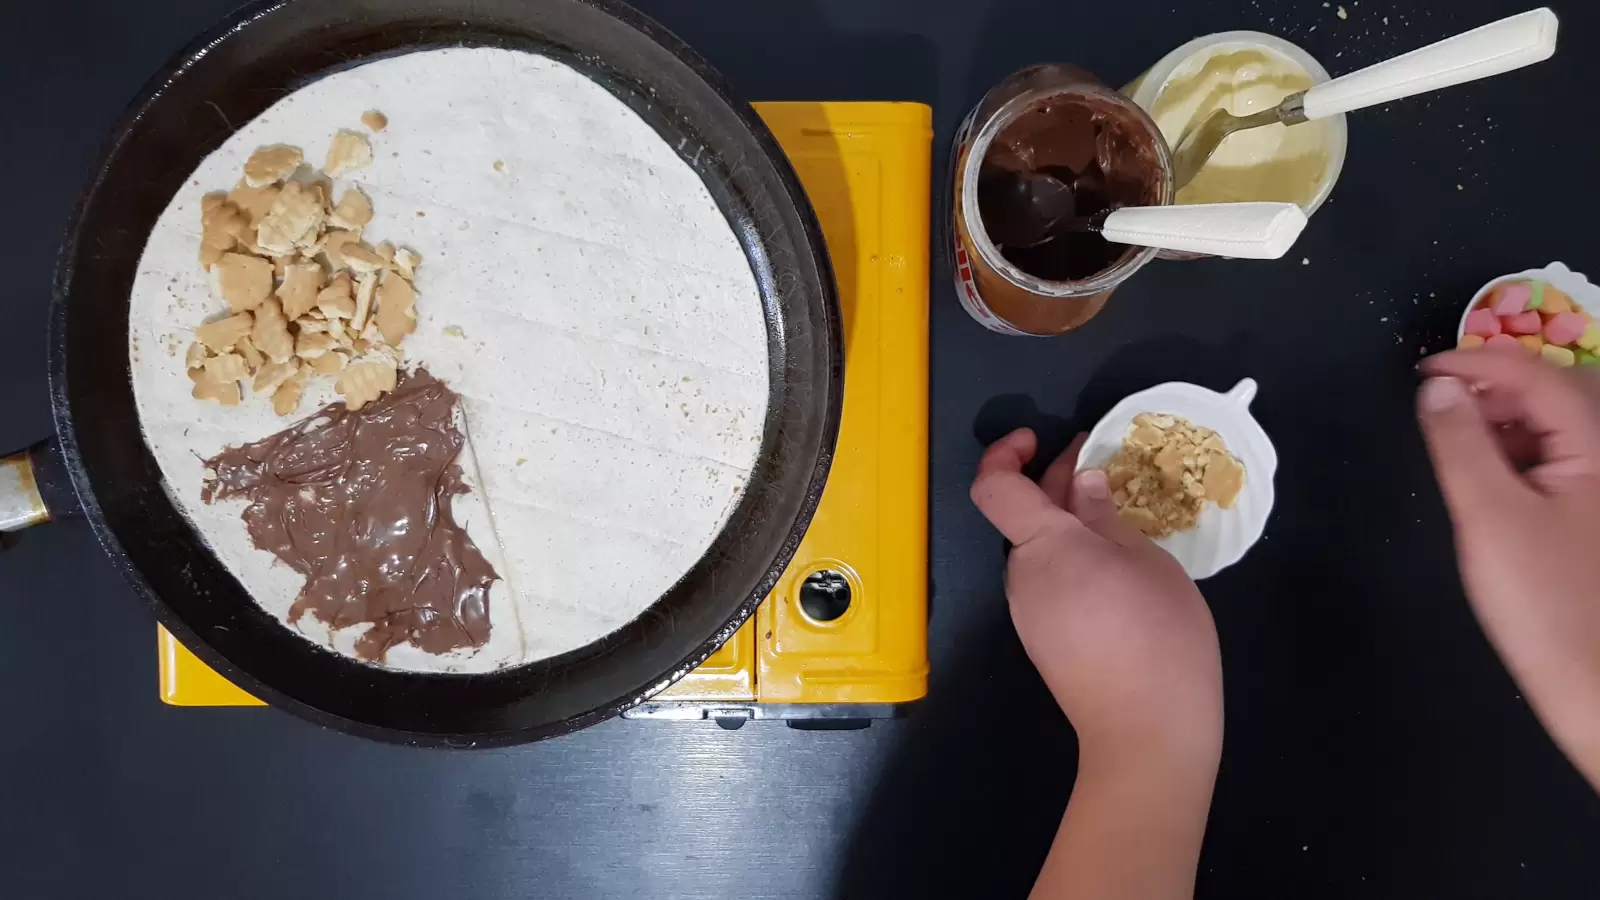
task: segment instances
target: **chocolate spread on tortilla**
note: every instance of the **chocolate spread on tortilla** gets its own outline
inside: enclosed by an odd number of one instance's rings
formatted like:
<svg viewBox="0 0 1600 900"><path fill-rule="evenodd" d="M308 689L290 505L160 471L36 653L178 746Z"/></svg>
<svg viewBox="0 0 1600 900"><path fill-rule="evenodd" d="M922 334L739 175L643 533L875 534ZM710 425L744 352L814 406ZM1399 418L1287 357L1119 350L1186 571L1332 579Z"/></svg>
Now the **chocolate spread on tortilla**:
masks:
<svg viewBox="0 0 1600 900"><path fill-rule="evenodd" d="M465 439L453 420L459 396L424 370L401 377L394 391L352 413L341 403L331 404L295 426L257 442L224 451L206 463L218 475L204 489L205 502L242 496L252 501L242 515L254 543L305 576L306 584L290 609L289 620L296 623L307 612L336 629L371 622L354 649L360 658L380 662L390 647L407 642L431 654L484 645L489 636L488 594L498 576L451 513L452 496L468 492L457 458Z"/></svg>

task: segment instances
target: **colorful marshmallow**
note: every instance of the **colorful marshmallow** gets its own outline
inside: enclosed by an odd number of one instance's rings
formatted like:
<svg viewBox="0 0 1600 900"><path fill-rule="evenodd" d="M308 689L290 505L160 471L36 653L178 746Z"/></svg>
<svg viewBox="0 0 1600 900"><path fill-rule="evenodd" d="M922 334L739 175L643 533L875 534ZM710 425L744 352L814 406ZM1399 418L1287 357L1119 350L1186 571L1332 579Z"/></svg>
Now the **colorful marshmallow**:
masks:
<svg viewBox="0 0 1600 900"><path fill-rule="evenodd" d="M1517 281L1497 284L1465 317L1458 349L1495 348L1531 353L1560 366L1600 366L1600 324L1568 295L1552 284L1540 281Z"/></svg>
<svg viewBox="0 0 1600 900"><path fill-rule="evenodd" d="M1569 367L1575 365L1576 361L1575 353L1566 347L1547 344L1540 349L1543 358L1560 366Z"/></svg>
<svg viewBox="0 0 1600 900"><path fill-rule="evenodd" d="M1527 282L1512 282L1498 287L1492 296L1492 308L1495 315L1504 317L1518 314L1529 308L1528 304L1532 297L1532 285Z"/></svg>
<svg viewBox="0 0 1600 900"><path fill-rule="evenodd" d="M1538 310L1543 306L1546 283L1539 281L1530 282L1530 296L1526 306L1527 310Z"/></svg>
<svg viewBox="0 0 1600 900"><path fill-rule="evenodd" d="M1542 304L1537 308L1542 315L1553 316L1563 312L1575 311L1575 306L1568 295L1553 285L1545 285L1542 295Z"/></svg>
<svg viewBox="0 0 1600 900"><path fill-rule="evenodd" d="M1542 330L1545 339L1548 343L1556 345L1567 345L1576 343L1584 334L1590 324L1580 313L1569 311L1558 314L1545 323Z"/></svg>
<svg viewBox="0 0 1600 900"><path fill-rule="evenodd" d="M1545 322L1538 311L1530 309L1515 315L1504 317L1502 323L1504 332L1514 335L1539 335L1546 327Z"/></svg>
<svg viewBox="0 0 1600 900"><path fill-rule="evenodd" d="M1576 342L1579 347L1594 353L1600 353L1600 324L1590 322Z"/></svg>
<svg viewBox="0 0 1600 900"><path fill-rule="evenodd" d="M1466 319L1465 329L1466 333L1479 336L1486 339L1502 333L1503 329L1501 319L1491 309L1482 308L1471 311Z"/></svg>

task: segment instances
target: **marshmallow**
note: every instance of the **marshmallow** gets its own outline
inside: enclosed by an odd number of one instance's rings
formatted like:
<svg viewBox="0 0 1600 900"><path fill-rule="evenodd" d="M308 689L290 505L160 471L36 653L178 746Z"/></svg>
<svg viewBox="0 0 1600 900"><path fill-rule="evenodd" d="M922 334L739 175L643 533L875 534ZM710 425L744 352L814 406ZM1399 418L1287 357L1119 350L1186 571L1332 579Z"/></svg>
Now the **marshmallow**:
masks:
<svg viewBox="0 0 1600 900"><path fill-rule="evenodd" d="M1465 323L1465 332L1488 338L1501 334L1503 330L1501 321L1492 310L1480 308L1472 311L1467 317Z"/></svg>
<svg viewBox="0 0 1600 900"><path fill-rule="evenodd" d="M1532 297L1532 286L1526 282L1516 282L1499 286L1494 293L1493 309L1496 315L1503 316L1517 315L1527 309Z"/></svg>
<svg viewBox="0 0 1600 900"><path fill-rule="evenodd" d="M1545 338L1550 344L1563 345L1572 344L1580 339L1585 333L1589 324L1579 313L1569 311L1557 315L1544 325L1543 332Z"/></svg>
<svg viewBox="0 0 1600 900"><path fill-rule="evenodd" d="M1540 350L1543 358L1560 366L1567 367L1574 366L1576 359L1573 351L1565 347L1546 345Z"/></svg>
<svg viewBox="0 0 1600 900"><path fill-rule="evenodd" d="M1515 335L1536 335L1541 333L1546 326L1538 311L1529 310L1502 319L1503 330L1507 333Z"/></svg>

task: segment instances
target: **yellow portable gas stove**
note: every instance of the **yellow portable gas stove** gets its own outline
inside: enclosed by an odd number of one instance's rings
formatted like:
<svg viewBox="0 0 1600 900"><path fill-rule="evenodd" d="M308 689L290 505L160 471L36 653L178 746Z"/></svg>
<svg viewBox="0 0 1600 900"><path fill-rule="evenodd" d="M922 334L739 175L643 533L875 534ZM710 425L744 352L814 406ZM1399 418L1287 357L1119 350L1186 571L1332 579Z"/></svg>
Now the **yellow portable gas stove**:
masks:
<svg viewBox="0 0 1600 900"><path fill-rule="evenodd" d="M931 109L918 103L757 103L755 107L787 153L817 211L839 281L846 351L845 390L836 456L814 520L778 585L748 622L697 670L624 716L637 719L712 720L730 728L750 719L783 719L798 727L846 727L889 716L926 693L928 396L928 281ZM215 673L164 630L158 629L161 700L179 706L243 706L263 703Z"/></svg>

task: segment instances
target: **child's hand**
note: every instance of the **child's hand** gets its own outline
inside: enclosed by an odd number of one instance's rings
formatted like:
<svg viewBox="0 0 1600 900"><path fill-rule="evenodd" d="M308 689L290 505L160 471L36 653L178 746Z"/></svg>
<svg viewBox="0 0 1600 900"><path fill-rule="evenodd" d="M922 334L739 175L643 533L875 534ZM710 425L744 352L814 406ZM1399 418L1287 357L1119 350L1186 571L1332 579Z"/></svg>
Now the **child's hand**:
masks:
<svg viewBox="0 0 1600 900"><path fill-rule="evenodd" d="M1215 627L1203 597L1175 559L1117 517L1104 474L1096 470L1073 476L1082 436L1051 465L1038 485L1021 472L1037 450L1035 434L1023 428L987 448L970 493L979 510L1015 545L1009 560L1005 587L1013 620L1026 651L1078 733L1081 757L1102 749L1109 754L1155 754L1164 764L1183 759L1214 770L1220 751L1222 728L1221 664Z"/></svg>
<svg viewBox="0 0 1600 900"><path fill-rule="evenodd" d="M1419 395L1420 419L1454 525L1461 574L1476 615L1545 727L1591 783L1600 788L1600 382L1589 371L1562 369L1530 355L1490 351L1451 352L1425 360L1421 368L1429 377Z"/></svg>

